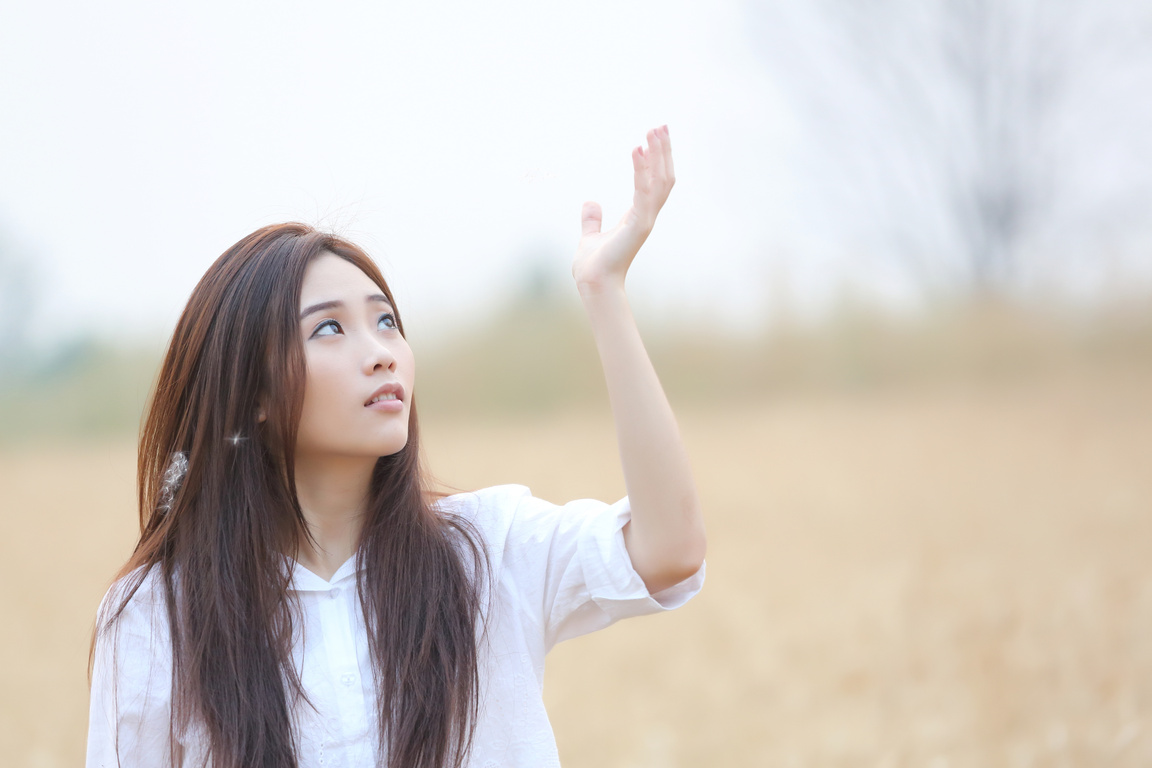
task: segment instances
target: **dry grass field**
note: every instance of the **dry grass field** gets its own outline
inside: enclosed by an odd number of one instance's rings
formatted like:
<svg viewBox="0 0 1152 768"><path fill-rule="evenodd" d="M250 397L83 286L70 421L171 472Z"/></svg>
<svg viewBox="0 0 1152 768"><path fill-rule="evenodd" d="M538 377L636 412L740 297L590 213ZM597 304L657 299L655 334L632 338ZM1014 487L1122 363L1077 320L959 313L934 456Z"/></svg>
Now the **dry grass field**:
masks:
<svg viewBox="0 0 1152 768"><path fill-rule="evenodd" d="M842 766L951 768L1152 765L1152 371L1135 367L1081 370L979 386L955 385L863 393L794 394L758 403L678 409L706 509L710 536L707 585L699 596L677 612L632 620L558 647L550 658L545 692L565 766ZM3 529L0 653L0 763L33 768L82 764L87 719L86 652L95 608L113 571L129 552L134 532L134 446L124 441L5 449L0 455L0 519ZM518 481L554 502L587 495L613 501L623 493L609 415L597 409L537 418L425 421L425 443L431 467L444 482L463 488Z"/></svg>

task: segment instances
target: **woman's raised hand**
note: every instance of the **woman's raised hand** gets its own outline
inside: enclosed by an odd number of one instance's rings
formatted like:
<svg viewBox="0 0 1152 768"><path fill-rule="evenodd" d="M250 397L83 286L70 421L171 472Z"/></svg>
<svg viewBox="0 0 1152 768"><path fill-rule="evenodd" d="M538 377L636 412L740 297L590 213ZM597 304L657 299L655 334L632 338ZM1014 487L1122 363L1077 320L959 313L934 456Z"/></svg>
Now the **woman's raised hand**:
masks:
<svg viewBox="0 0 1152 768"><path fill-rule="evenodd" d="M595 202L585 202L582 211L582 235L578 245L572 268L573 275L581 292L616 286L622 287L630 264L652 229L657 215L667 198L674 183L673 166L667 125L647 132L648 148L638 147L633 150L632 157L635 175L635 192L632 206L615 226L601 233L602 213L600 205Z"/></svg>
<svg viewBox="0 0 1152 768"><path fill-rule="evenodd" d="M652 594L687 579L702 566L707 541L691 468L670 407L642 341L624 289L626 272L649 233L674 183L670 143L666 126L648 132L648 149L634 149L635 192L632 206L617 225L601 233L602 208L594 202L585 202L582 213L582 232L572 268L603 368L615 424L624 478L632 517L622 531L632 565Z"/></svg>

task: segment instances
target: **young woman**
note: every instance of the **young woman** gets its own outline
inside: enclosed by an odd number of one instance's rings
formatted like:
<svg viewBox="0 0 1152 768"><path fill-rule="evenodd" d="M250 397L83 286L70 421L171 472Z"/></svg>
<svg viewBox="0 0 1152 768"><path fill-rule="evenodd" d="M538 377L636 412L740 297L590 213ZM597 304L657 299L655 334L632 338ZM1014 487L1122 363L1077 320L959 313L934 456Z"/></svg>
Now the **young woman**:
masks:
<svg viewBox="0 0 1152 768"><path fill-rule="evenodd" d="M420 469L413 358L393 296L377 268L359 248L298 223L265 227L240 241L217 260L196 287L175 329L142 430L138 466L141 539L102 603L94 641L87 766L259 766L558 766L556 748L541 697L544 655L554 644L625 617L678 607L704 583L705 534L696 489L671 410L638 335L623 288L627 271L674 183L668 129L662 126L634 151L634 205L616 226L602 233L600 206L586 202L573 273L599 348L614 414L628 496L612 505L586 499L555 507L518 485L447 496L431 493Z"/></svg>

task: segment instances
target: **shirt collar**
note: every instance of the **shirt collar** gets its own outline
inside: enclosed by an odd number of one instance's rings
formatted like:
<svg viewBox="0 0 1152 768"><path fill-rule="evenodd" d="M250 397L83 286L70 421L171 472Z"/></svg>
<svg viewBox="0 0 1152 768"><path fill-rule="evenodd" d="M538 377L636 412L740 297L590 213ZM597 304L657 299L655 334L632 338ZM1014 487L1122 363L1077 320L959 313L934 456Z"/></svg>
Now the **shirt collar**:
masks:
<svg viewBox="0 0 1152 768"><path fill-rule="evenodd" d="M291 570L291 582L288 589L300 592L309 591L327 592L344 582L355 577L360 568L359 553L355 553L339 567L332 577L330 582L325 580L293 559L289 558Z"/></svg>

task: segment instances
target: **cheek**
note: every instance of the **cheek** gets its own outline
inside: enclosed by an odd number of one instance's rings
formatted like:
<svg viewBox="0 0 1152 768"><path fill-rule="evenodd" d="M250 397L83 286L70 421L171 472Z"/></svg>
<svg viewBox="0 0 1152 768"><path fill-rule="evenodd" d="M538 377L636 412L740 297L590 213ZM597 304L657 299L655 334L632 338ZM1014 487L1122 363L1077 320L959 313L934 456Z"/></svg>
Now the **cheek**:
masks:
<svg viewBox="0 0 1152 768"><path fill-rule="evenodd" d="M406 384L410 390L415 378L415 363L414 356L410 347L406 343L394 351L401 377L406 380Z"/></svg>
<svg viewBox="0 0 1152 768"><path fill-rule="evenodd" d="M410 361L407 371L408 388L411 391L414 385L415 379L415 367L412 361Z"/></svg>
<svg viewBox="0 0 1152 768"><path fill-rule="evenodd" d="M333 409L333 404L339 401L336 397L337 384L333 373L324 364L322 360L310 359L308 363L307 374L305 380L301 425L327 422L326 412Z"/></svg>

